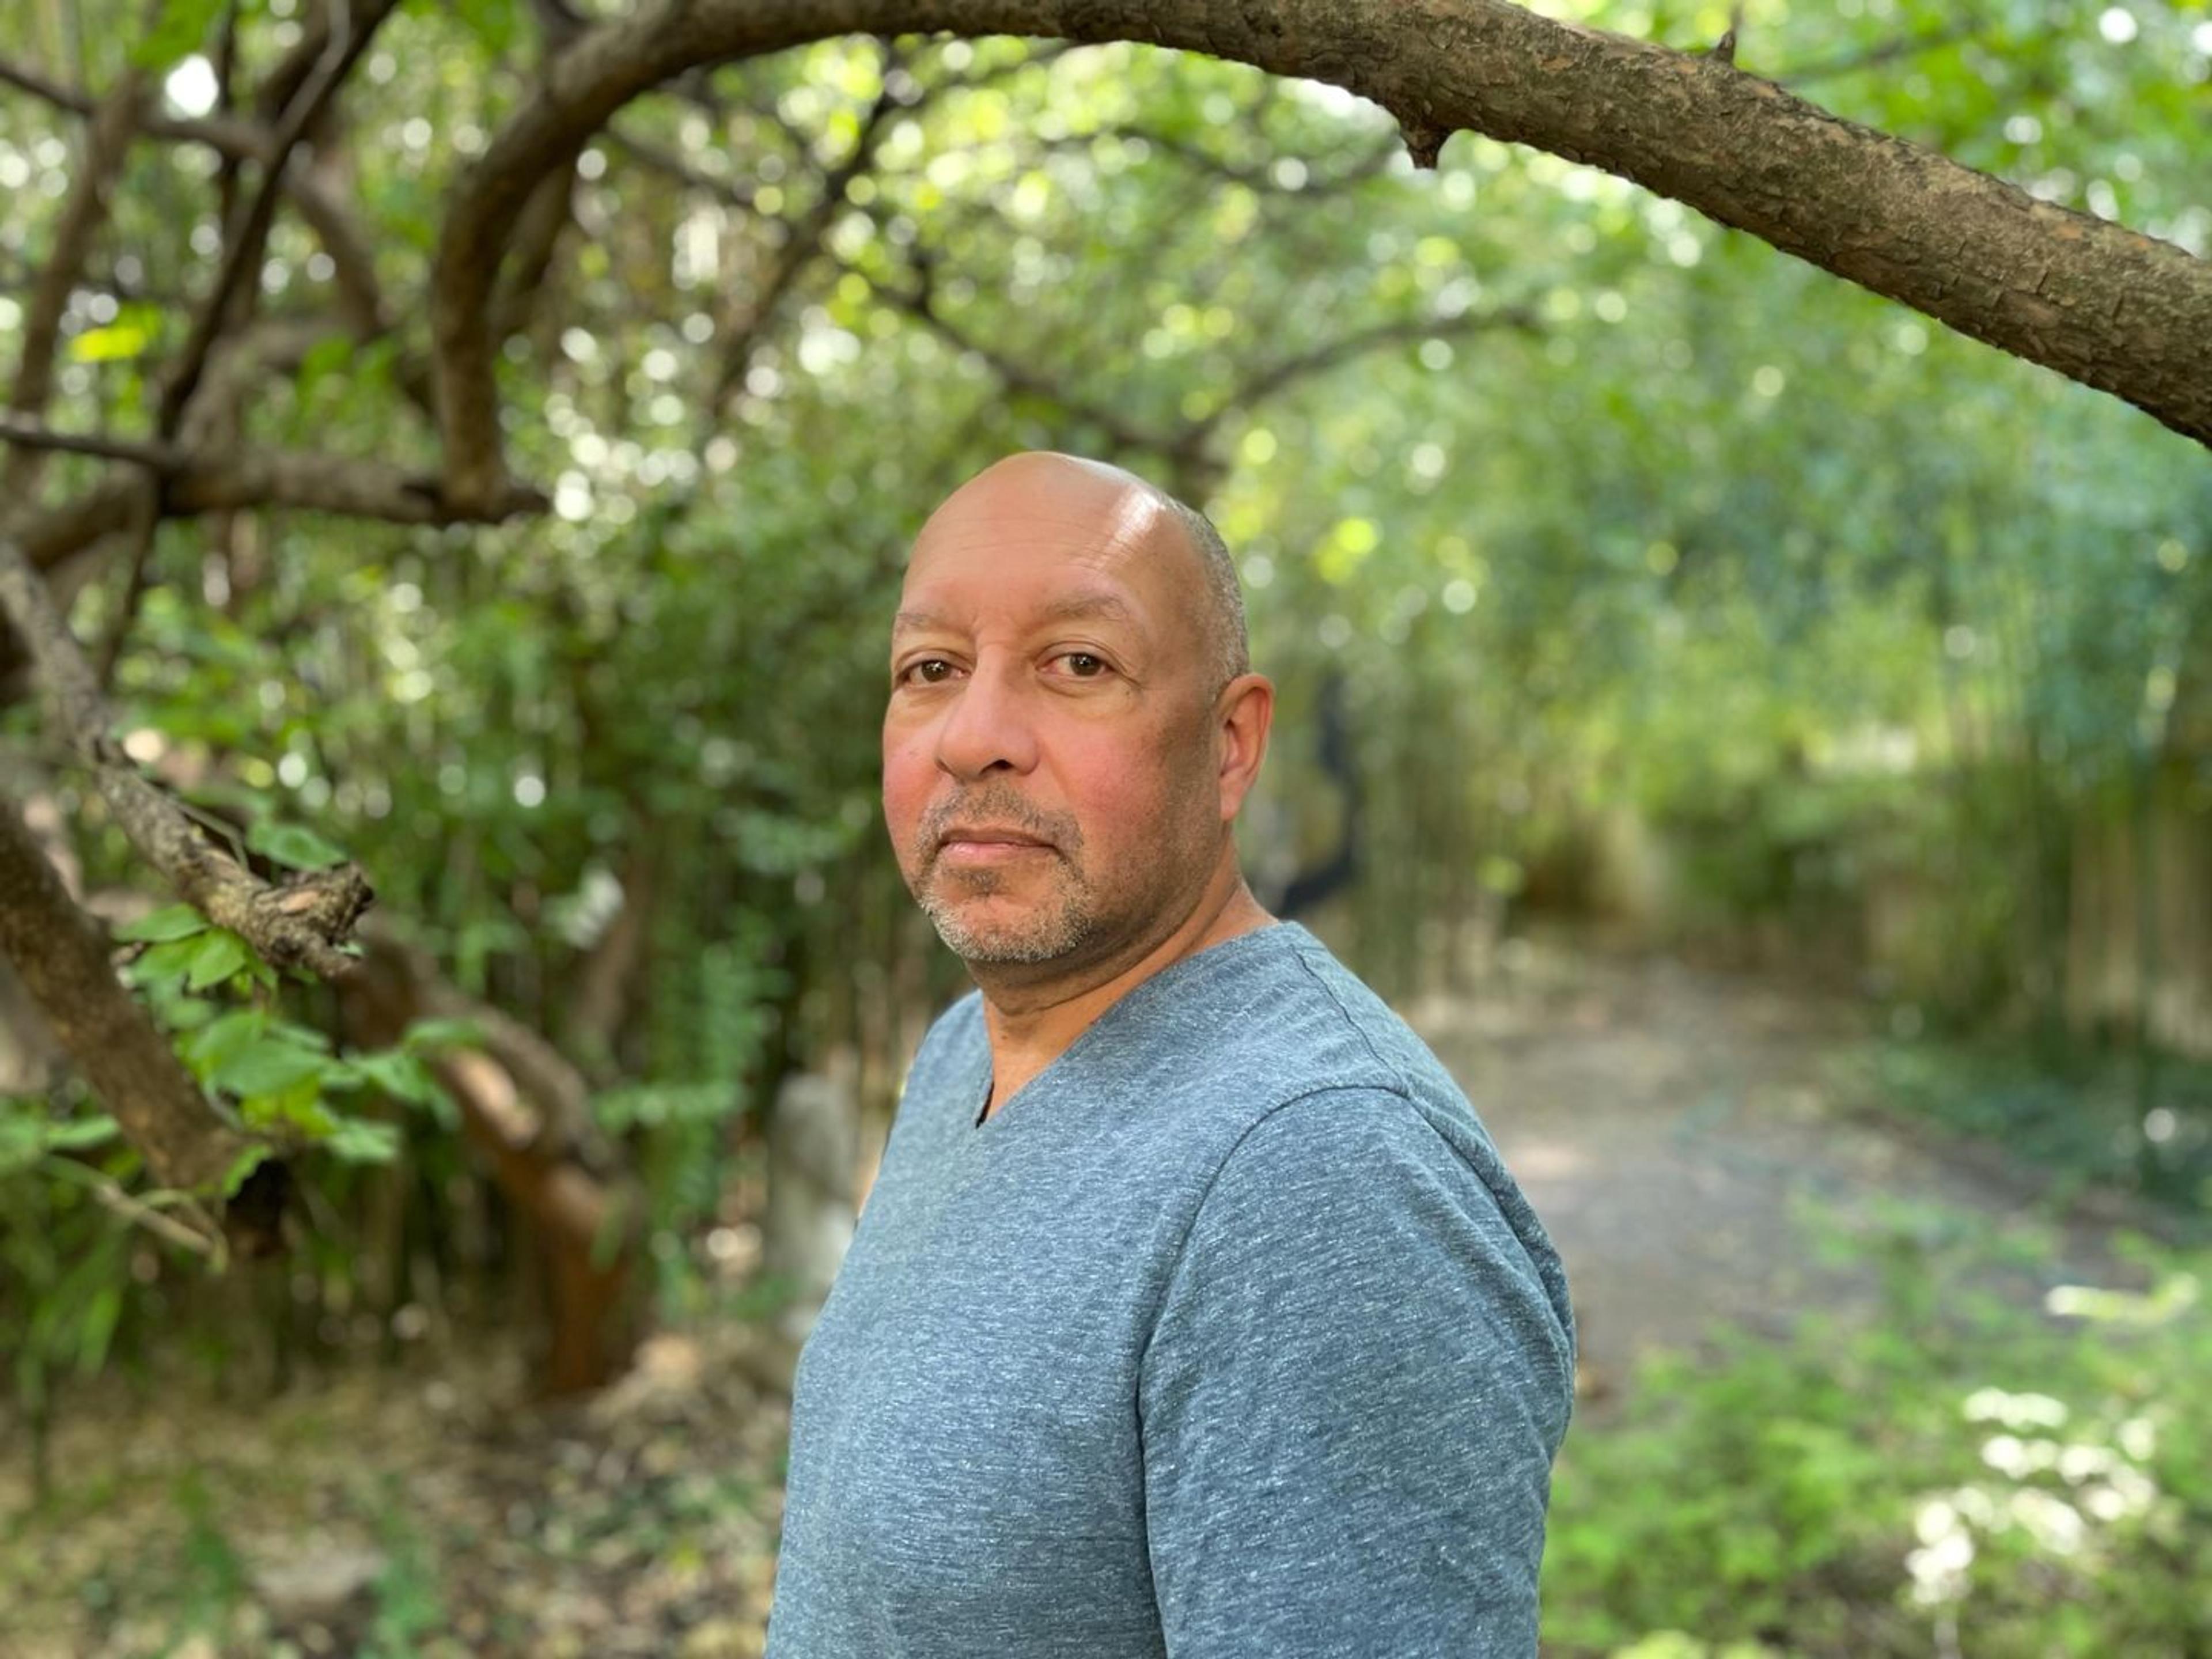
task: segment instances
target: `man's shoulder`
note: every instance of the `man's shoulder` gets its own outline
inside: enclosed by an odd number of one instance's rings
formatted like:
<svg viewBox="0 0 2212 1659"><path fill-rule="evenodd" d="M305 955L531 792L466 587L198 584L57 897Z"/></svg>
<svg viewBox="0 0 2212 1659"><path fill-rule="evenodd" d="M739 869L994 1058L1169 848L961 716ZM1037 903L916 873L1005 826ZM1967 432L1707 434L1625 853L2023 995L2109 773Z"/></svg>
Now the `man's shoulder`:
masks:
<svg viewBox="0 0 2212 1659"><path fill-rule="evenodd" d="M1176 1063L1200 1076L1234 1082L1235 1091L1261 1112L1317 1091L1363 1090L1433 1104L1453 1103L1469 1113L1463 1096L1420 1038L1314 935L1296 924L1280 924L1251 937L1265 942L1211 976L1216 982L1177 995L1162 1018L1182 1039L1174 1044Z"/></svg>

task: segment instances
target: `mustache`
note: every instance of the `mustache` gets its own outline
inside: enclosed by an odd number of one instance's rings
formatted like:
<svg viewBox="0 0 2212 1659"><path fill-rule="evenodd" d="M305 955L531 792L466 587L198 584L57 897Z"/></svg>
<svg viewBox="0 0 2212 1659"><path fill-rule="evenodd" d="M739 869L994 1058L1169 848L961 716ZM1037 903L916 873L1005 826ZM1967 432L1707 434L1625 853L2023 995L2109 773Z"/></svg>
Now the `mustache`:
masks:
<svg viewBox="0 0 2212 1659"><path fill-rule="evenodd" d="M955 823L986 823L1011 827L1047 842L1066 855L1080 851L1083 837L1072 816L1043 812L1011 791L987 788L973 792L938 805L926 811L914 836L916 851L926 860L935 858L945 830Z"/></svg>

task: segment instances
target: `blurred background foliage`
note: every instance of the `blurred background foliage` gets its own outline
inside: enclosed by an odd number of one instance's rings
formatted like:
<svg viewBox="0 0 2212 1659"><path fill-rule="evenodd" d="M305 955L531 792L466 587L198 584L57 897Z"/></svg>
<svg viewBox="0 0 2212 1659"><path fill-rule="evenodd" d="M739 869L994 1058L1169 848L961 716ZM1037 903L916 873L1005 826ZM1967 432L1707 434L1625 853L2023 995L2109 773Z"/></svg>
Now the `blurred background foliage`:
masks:
<svg viewBox="0 0 2212 1659"><path fill-rule="evenodd" d="M1579 1430L1561 1470L1549 1599L1559 1653L2188 1654L2209 1644L2203 1255L2187 1254L2212 1176L2212 475L2200 451L2118 403L1996 355L1599 173L1462 135L1418 173L1380 112L1328 88L1138 47L845 40L696 76L625 109L578 160L572 224L504 356L514 465L550 494L542 519L441 532L270 511L161 526L139 581L112 561L73 577L79 636L122 641L112 687L134 757L281 863L346 853L372 872L381 909L461 994L551 1040L588 1083L594 1124L634 1180L646 1304L662 1329L700 1330L756 1312L761 1118L795 1072L848 1075L880 1125L912 1042L962 980L904 900L874 805L884 628L911 532L951 485L1011 448L1050 446L1120 460L1206 507L1241 558L1258 660L1281 688L1277 745L1244 843L1263 902L1334 862L1349 875L1314 923L1387 994L1483 997L1514 942L1551 931L1591 951L1662 952L1863 1008L1838 1085L1875 1109L2151 1206L2129 1318L1932 1311L1928 1290L1990 1243L1896 1216L1839 1247L1892 1265L1881 1316L1674 1362ZM187 1395L242 1409L315 1378L468 1379L539 1342L544 1301L517 1219L422 1060L465 1029L361 1044L326 989L265 992L178 957L178 1041L252 1006L371 1133L300 1166L306 1224L286 1262L211 1277L106 1203L137 1169L59 1063L23 1040L0 1117L0 1337L11 1354L10 1456L82 1410L155 1434ZM2189 0L1765 3L1744 8L1736 60L1839 111L2203 254L2212 243L2212 14ZM357 206L386 295L422 292L447 185L532 90L537 30L514 0L415 1L388 26L343 100L343 143L316 162ZM70 312L55 425L130 433L219 246L217 163L190 145L137 143ZM301 0L135 6L0 0L0 40L54 80L100 90L137 64L183 116L254 80L298 37ZM431 464L421 308L403 298L375 338L331 337L249 404L247 441ZM85 1643L290 1642L234 1623L251 1586L204 1489L154 1490L174 1539L164 1577L107 1560L68 1591ZM466 1599L386 1491L347 1498L380 1545L358 1651L556 1650L502 1626L456 1637ZM15 93L0 97L0 341L16 330L84 138L79 120ZM0 718L11 762L41 776L92 891L143 887L126 845L18 703ZM52 1466L8 1534L25 1560L135 1482L127 1471ZM642 1482L641 1562L728 1545L704 1517L760 1498ZM280 218L259 280L264 315L329 312L337 270L303 225ZM1565 2L1547 9L1680 46L1718 37L1722 8ZM97 464L52 463L53 499Z"/></svg>

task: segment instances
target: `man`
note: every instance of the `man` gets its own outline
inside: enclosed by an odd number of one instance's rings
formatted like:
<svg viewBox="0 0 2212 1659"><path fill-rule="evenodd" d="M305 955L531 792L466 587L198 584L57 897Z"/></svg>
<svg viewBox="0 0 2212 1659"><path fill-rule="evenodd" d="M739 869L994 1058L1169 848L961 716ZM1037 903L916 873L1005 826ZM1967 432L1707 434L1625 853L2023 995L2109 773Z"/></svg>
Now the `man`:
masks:
<svg viewBox="0 0 2212 1659"><path fill-rule="evenodd" d="M908 886L979 986L935 1024L919 1052L854 1244L800 1359L770 1654L775 1659L1268 1659L1532 1655L1549 1468L1571 1411L1573 1331L1559 1262L1462 1094L1419 1040L1302 927L1271 921L1241 881L1231 829L1267 747L1273 687L1249 668L1234 567L1204 519L1123 471L1065 456L1027 453L996 464L945 501L916 540L892 633L884 752L884 815Z"/></svg>

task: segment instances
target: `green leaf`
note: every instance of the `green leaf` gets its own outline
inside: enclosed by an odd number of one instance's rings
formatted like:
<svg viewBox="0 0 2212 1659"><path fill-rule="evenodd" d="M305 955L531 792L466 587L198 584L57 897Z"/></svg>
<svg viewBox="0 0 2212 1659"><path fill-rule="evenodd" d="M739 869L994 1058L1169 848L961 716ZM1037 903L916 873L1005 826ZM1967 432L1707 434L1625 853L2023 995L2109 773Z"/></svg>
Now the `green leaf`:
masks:
<svg viewBox="0 0 2212 1659"><path fill-rule="evenodd" d="M162 70L198 48L204 41L226 0L163 0L157 20L130 53L135 67Z"/></svg>
<svg viewBox="0 0 2212 1659"><path fill-rule="evenodd" d="M328 1150L343 1161L352 1163L389 1163L398 1156L399 1134L395 1125L356 1118L339 1119L325 1143Z"/></svg>
<svg viewBox="0 0 2212 1659"><path fill-rule="evenodd" d="M227 1200L235 1196L254 1170L275 1155L275 1149L268 1145L257 1143L248 1146L236 1157L222 1178L220 1184L220 1195Z"/></svg>
<svg viewBox="0 0 2212 1659"><path fill-rule="evenodd" d="M326 1140L336 1130L339 1121L320 1104L322 1080L319 1059L316 1071L279 1088L244 1097L240 1102L240 1114L249 1127L257 1128L289 1127L315 1140Z"/></svg>
<svg viewBox="0 0 2212 1659"><path fill-rule="evenodd" d="M227 929L210 929L198 942L186 975L186 988L195 992L224 981L245 968L254 957L243 939Z"/></svg>
<svg viewBox="0 0 2212 1659"><path fill-rule="evenodd" d="M247 833L247 848L289 867L301 870L317 870L345 861L346 854L306 827L265 819L255 822Z"/></svg>
<svg viewBox="0 0 2212 1659"><path fill-rule="evenodd" d="M0 1177L34 1166L44 1152L44 1125L40 1120L12 1109L0 1110Z"/></svg>
<svg viewBox="0 0 2212 1659"><path fill-rule="evenodd" d="M211 1072L208 1085L244 1098L278 1095L308 1080L319 1084L330 1061L323 1055L283 1039L264 1036Z"/></svg>
<svg viewBox="0 0 2212 1659"><path fill-rule="evenodd" d="M454 0L454 9L462 22L495 58L504 55L513 43L515 27L515 10L514 0Z"/></svg>
<svg viewBox="0 0 2212 1659"><path fill-rule="evenodd" d="M318 343L305 354L296 377L296 394L304 403L321 380L351 363L356 347L353 339L346 335L334 335Z"/></svg>
<svg viewBox="0 0 2212 1659"><path fill-rule="evenodd" d="M71 362L82 363L127 361L142 356L151 339L150 331L137 322L119 321L83 331L70 340L67 355Z"/></svg>
<svg viewBox="0 0 2212 1659"><path fill-rule="evenodd" d="M331 1053L331 1040L323 1032L313 1027L294 1021L278 1019L271 1022L269 1027L270 1035L301 1048L325 1054Z"/></svg>
<svg viewBox="0 0 2212 1659"><path fill-rule="evenodd" d="M115 930L112 937L122 942L167 942L187 938L205 931L210 925L205 917L190 905L178 904L162 908Z"/></svg>
<svg viewBox="0 0 2212 1659"><path fill-rule="evenodd" d="M452 1049L479 1046L483 1041L481 1030L473 1021L458 1018L430 1018L416 1021L402 1036L401 1048L410 1054L426 1055Z"/></svg>
<svg viewBox="0 0 2212 1659"><path fill-rule="evenodd" d="M204 943L203 936L195 935L154 945L131 965L130 972L133 984L149 988L173 986L182 982L190 972Z"/></svg>
<svg viewBox="0 0 2212 1659"><path fill-rule="evenodd" d="M180 1055L203 1085L210 1085L212 1079L262 1039L267 1032L268 1015L259 1009L242 1009L224 1012L178 1045Z"/></svg>
<svg viewBox="0 0 2212 1659"><path fill-rule="evenodd" d="M395 1098L413 1105L430 1105L434 1085L421 1059L404 1051L385 1051L352 1056L351 1064L367 1080Z"/></svg>
<svg viewBox="0 0 2212 1659"><path fill-rule="evenodd" d="M80 1375L89 1376L98 1372L103 1364L124 1305L121 1285L112 1281L101 1285L94 1291L82 1312L78 1337L76 1363Z"/></svg>
<svg viewBox="0 0 2212 1659"><path fill-rule="evenodd" d="M113 1139L118 1132L118 1126L112 1115L100 1115L94 1117L46 1125L42 1137L46 1150L81 1150L101 1145Z"/></svg>

